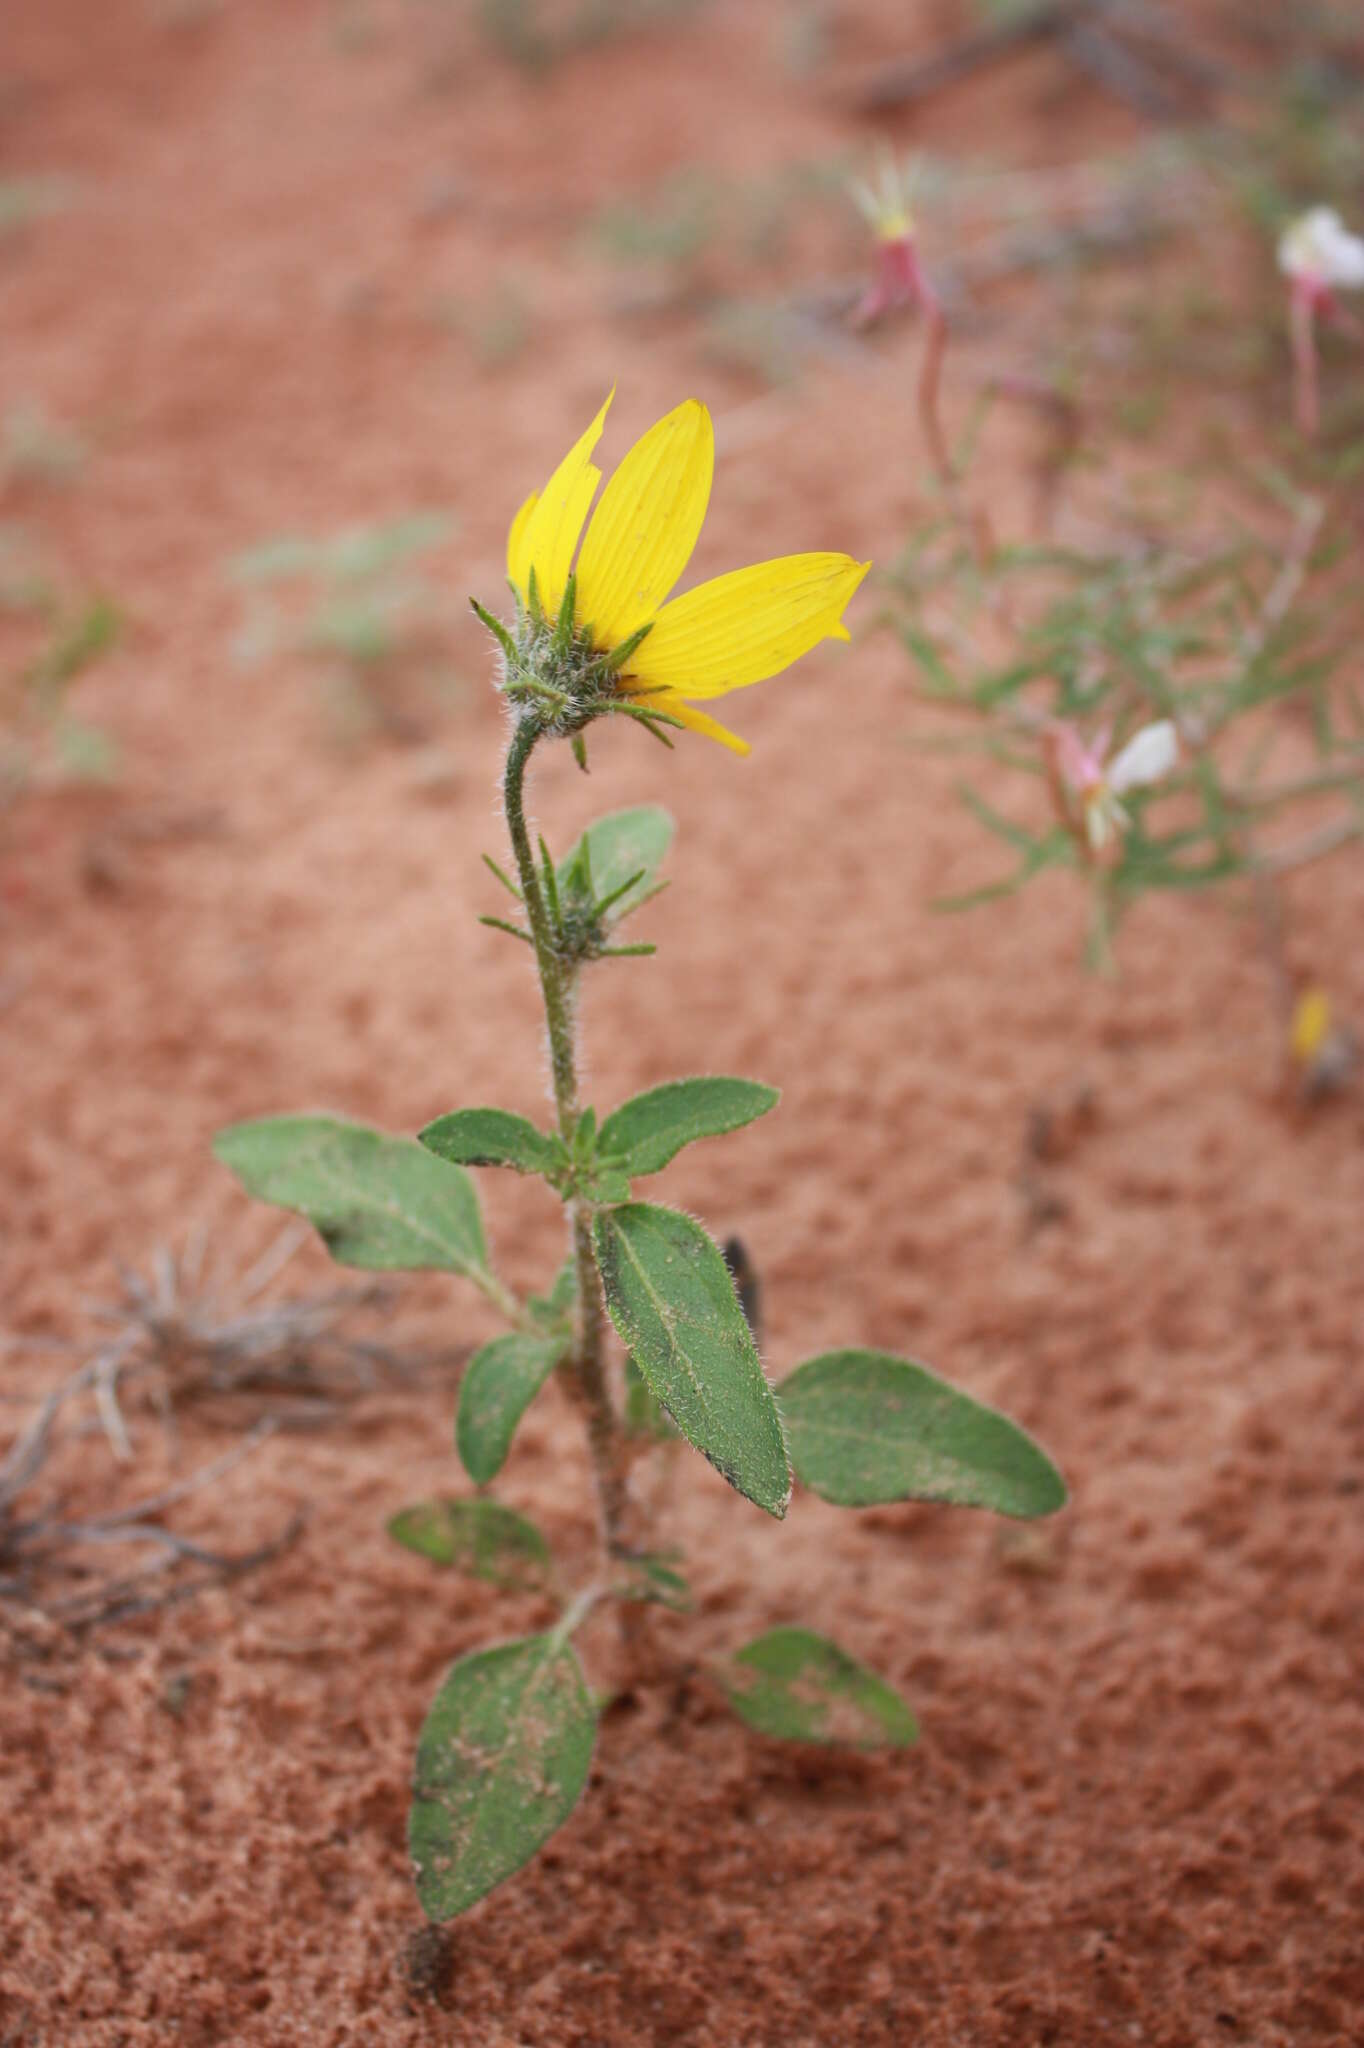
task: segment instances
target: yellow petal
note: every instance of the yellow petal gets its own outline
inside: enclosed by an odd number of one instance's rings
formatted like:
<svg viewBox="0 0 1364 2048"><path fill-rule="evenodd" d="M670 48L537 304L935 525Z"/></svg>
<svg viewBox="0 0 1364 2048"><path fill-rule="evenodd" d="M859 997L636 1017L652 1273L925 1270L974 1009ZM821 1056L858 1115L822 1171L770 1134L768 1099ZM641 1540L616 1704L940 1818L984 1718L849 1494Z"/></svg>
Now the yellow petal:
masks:
<svg viewBox="0 0 1364 2048"><path fill-rule="evenodd" d="M840 616L870 566L842 554L816 553L780 558L721 576L664 605L630 664L629 677L690 699L714 697L768 678L790 665L825 637L848 638Z"/></svg>
<svg viewBox="0 0 1364 2048"><path fill-rule="evenodd" d="M578 565L577 610L580 621L592 623L596 645L608 650L653 616L685 569L699 535L708 504L714 464L714 436L709 413L700 402L688 400L657 422L628 452L608 483L585 536Z"/></svg>
<svg viewBox="0 0 1364 2048"><path fill-rule="evenodd" d="M1310 1065L1321 1049L1331 1030L1332 1020L1330 999L1320 987L1311 987L1300 995L1294 1007L1290 1027L1290 1043L1293 1056L1302 1066Z"/></svg>
<svg viewBox="0 0 1364 2048"><path fill-rule="evenodd" d="M530 567L535 568L538 596L546 613L552 616L558 609L577 543L601 474L589 461L601 433L614 391L614 386L592 423L561 462L528 513L520 541L528 587Z"/></svg>
<svg viewBox="0 0 1364 2048"><path fill-rule="evenodd" d="M684 703L680 698L669 692L657 691L634 699L645 709L658 709L677 719L683 726L714 740L740 755L748 755L751 751L750 744L714 719Z"/></svg>
<svg viewBox="0 0 1364 2048"><path fill-rule="evenodd" d="M528 595L528 575L530 559L526 544L526 538L530 517L539 499L539 492L532 492L517 512L509 532L507 550L507 576L525 600Z"/></svg>

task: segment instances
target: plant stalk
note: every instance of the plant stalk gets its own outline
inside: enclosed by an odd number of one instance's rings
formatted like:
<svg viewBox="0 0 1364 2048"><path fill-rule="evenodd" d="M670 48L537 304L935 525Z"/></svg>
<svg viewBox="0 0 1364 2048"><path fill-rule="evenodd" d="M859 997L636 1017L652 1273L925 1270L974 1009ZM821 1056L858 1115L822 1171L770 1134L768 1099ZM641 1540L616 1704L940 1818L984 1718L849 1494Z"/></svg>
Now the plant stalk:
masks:
<svg viewBox="0 0 1364 2048"><path fill-rule="evenodd" d="M603 1353L604 1303L592 1244L590 1213L578 1199L567 1203L570 1238L577 1288L577 1324L573 1346L564 1368L584 1407L605 1547L611 1556L625 1552L628 1499L624 1435L609 1390ZM535 952L550 1047L553 1092L561 1138L571 1146L579 1115L573 978L558 953L530 843L524 811L524 778L529 757L544 728L533 713L519 719L508 751L504 775L504 808Z"/></svg>

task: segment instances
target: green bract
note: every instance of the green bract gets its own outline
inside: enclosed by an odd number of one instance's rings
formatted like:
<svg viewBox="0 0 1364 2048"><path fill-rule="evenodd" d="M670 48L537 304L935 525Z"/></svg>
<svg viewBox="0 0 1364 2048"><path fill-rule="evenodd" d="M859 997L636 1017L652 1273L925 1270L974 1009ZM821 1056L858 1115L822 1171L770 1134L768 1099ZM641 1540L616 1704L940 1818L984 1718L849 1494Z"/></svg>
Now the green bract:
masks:
<svg viewBox="0 0 1364 2048"><path fill-rule="evenodd" d="M552 1378L569 1398L545 1412L556 1431L584 1421L601 1548L576 1589L565 1584L538 1529L518 1511L479 1492L393 1507L392 1537L434 1567L466 1573L559 1614L547 1630L460 1657L439 1688L418 1741L409 1837L419 1900L436 1921L461 1913L525 1863L571 1812L587 1779L597 1716L573 1640L603 1605L636 1610L626 1643L637 1642L645 1603L668 1628L691 1606L688 1575L645 1518L637 1465L699 1451L746 1503L779 1520L789 1511L793 1478L836 1505L931 1499L1033 1517L1060 1507L1065 1487L1046 1455L1013 1423L911 1362L880 1351L839 1350L808 1361L773 1391L758 1353L755 1274L737 1242L723 1253L700 1223L677 1207L637 1200L635 1181L690 1166L691 1145L740 1131L776 1106L777 1090L749 1078L706 1074L647 1087L602 1112L580 1099L577 1024L581 975L600 961L653 951L650 943L617 944L618 926L657 894L673 822L657 807L631 807L596 821L559 859L526 828L524 778L535 746L565 736L585 767L585 727L601 716L625 714L663 738L679 723L737 750L745 746L691 702L764 678L834 631L865 567L833 554L790 557L705 585L708 622L689 663L695 593L669 602L649 648L656 689L636 657L653 627L608 628L678 579L688 550L666 524L638 518L633 496L661 492L699 526L709 486L710 419L692 402L657 424L612 481L588 538L596 620L578 612L573 542L596 484L587 454L606 414L516 517L508 559L517 607L511 628L479 609L502 649L501 687L514 712L502 783L513 872L487 861L516 914L484 919L531 948L544 1009L553 1108L546 1127L497 1105L456 1106L425 1124L418 1142L326 1116L269 1118L222 1132L216 1150L253 1194L308 1216L339 1261L374 1268L434 1268L470 1279L507 1325L472 1351L459 1388L454 1445L474 1489L487 1487L513 1459L519 1421ZM733 1712L762 1737L869 1748L912 1743L915 1719L892 1685L821 1634L786 1626L706 1665ZM493 1271L470 1170L501 1169L542 1180L565 1213L568 1258L542 1292L520 1298Z"/></svg>

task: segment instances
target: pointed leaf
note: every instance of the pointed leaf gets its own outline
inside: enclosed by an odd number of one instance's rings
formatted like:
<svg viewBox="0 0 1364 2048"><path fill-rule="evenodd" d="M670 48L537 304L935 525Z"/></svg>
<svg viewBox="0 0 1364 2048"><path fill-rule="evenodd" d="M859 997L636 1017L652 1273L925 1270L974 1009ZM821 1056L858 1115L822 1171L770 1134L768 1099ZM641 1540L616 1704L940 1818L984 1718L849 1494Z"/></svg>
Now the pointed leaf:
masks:
<svg viewBox="0 0 1364 2048"><path fill-rule="evenodd" d="M615 1589L616 1597L630 1602L662 1604L678 1612L688 1612L692 1605L690 1588L686 1576L675 1568L676 1552L655 1554L637 1554L625 1561L628 1579Z"/></svg>
<svg viewBox="0 0 1364 2048"><path fill-rule="evenodd" d="M736 1489L778 1518L784 1515L790 1498L790 1479L780 1417L721 1252L702 1228L680 1212L643 1203L599 1212L594 1221L594 1246L612 1321L648 1385L686 1437Z"/></svg>
<svg viewBox="0 0 1364 2048"><path fill-rule="evenodd" d="M567 1349L566 1338L544 1339L513 1333L484 1345L472 1358L461 1383L456 1428L456 1448L468 1474L478 1485L491 1482L504 1463L521 1417Z"/></svg>
<svg viewBox="0 0 1364 2048"><path fill-rule="evenodd" d="M390 1136L359 1124L321 1116L282 1116L235 1125L216 1134L213 1150L253 1196L299 1212L315 1225L337 1262L367 1269L435 1269L467 1273L487 1271L487 1255L477 1197L471 1180L459 1167L441 1163L412 1139Z"/></svg>
<svg viewBox="0 0 1364 2048"><path fill-rule="evenodd" d="M550 1554L542 1534L525 1518L497 1501L449 1499L417 1503L393 1516L387 1525L389 1534L400 1543L439 1566L456 1568L495 1585L517 1589L546 1581L550 1571Z"/></svg>
<svg viewBox="0 0 1364 2048"><path fill-rule="evenodd" d="M587 1780L595 1733L595 1713L575 1651L553 1634L528 1636L462 1658L447 1674L426 1717L418 1742L408 1836L420 1904L430 1919L441 1922L455 1917L528 1862L571 1813Z"/></svg>
<svg viewBox="0 0 1364 2048"><path fill-rule="evenodd" d="M418 1134L420 1144L439 1157L462 1166L508 1166L519 1172L551 1175L564 1163L553 1141L523 1117L495 1108L476 1108L452 1112L435 1120Z"/></svg>
<svg viewBox="0 0 1364 2048"><path fill-rule="evenodd" d="M599 1157L633 1176L660 1171L686 1145L706 1136L723 1134L746 1125L772 1108L779 1099L778 1091L758 1083L731 1077L714 1076L688 1079L664 1084L628 1100L605 1120L598 1143Z"/></svg>
<svg viewBox="0 0 1364 2048"><path fill-rule="evenodd" d="M634 909L656 888L655 873L667 853L674 831L673 819L661 807L645 805L611 813L590 825L558 867L559 887L567 893L571 891L570 877L586 848L592 892L595 902L611 896L634 876L639 877L614 905L609 916L614 923Z"/></svg>
<svg viewBox="0 0 1364 2048"><path fill-rule="evenodd" d="M917 1740L917 1723L909 1708L892 1687L825 1637L797 1628L777 1628L759 1637L734 1656L720 1675L731 1708L749 1725L765 1735L786 1740L859 1748L905 1747Z"/></svg>
<svg viewBox="0 0 1364 2048"><path fill-rule="evenodd" d="M568 1258L561 1266L547 1294L528 1296L527 1307L536 1323L548 1333L560 1333L570 1324L576 1303L577 1283L575 1259Z"/></svg>
<svg viewBox="0 0 1364 2048"><path fill-rule="evenodd" d="M878 1351L851 1349L822 1354L799 1367L778 1389L795 1472L802 1484L836 1505L860 1506L912 1499L981 1507L1021 1519L1056 1512L1067 1501L1065 1483L1045 1452L1011 1419L962 1393L917 1363Z"/></svg>

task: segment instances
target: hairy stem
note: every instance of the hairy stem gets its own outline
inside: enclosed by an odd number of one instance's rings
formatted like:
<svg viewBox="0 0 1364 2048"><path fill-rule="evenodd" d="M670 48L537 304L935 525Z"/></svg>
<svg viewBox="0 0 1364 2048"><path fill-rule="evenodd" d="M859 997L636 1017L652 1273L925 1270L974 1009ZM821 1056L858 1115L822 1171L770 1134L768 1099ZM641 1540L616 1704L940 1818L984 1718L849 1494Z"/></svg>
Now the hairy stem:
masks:
<svg viewBox="0 0 1364 2048"><path fill-rule="evenodd" d="M577 1284L577 1323L574 1344L564 1368L586 1411L588 1435L606 1548L612 1555L624 1549L628 1502L624 1437L609 1390L603 1353L604 1303L592 1245L589 1212L576 1200L567 1204L571 1245ZM505 812L533 942L548 1031L553 1091L561 1137L571 1145L579 1114L572 973L559 956L530 843L523 806L526 763L543 729L533 714L519 721L508 752L504 777Z"/></svg>

